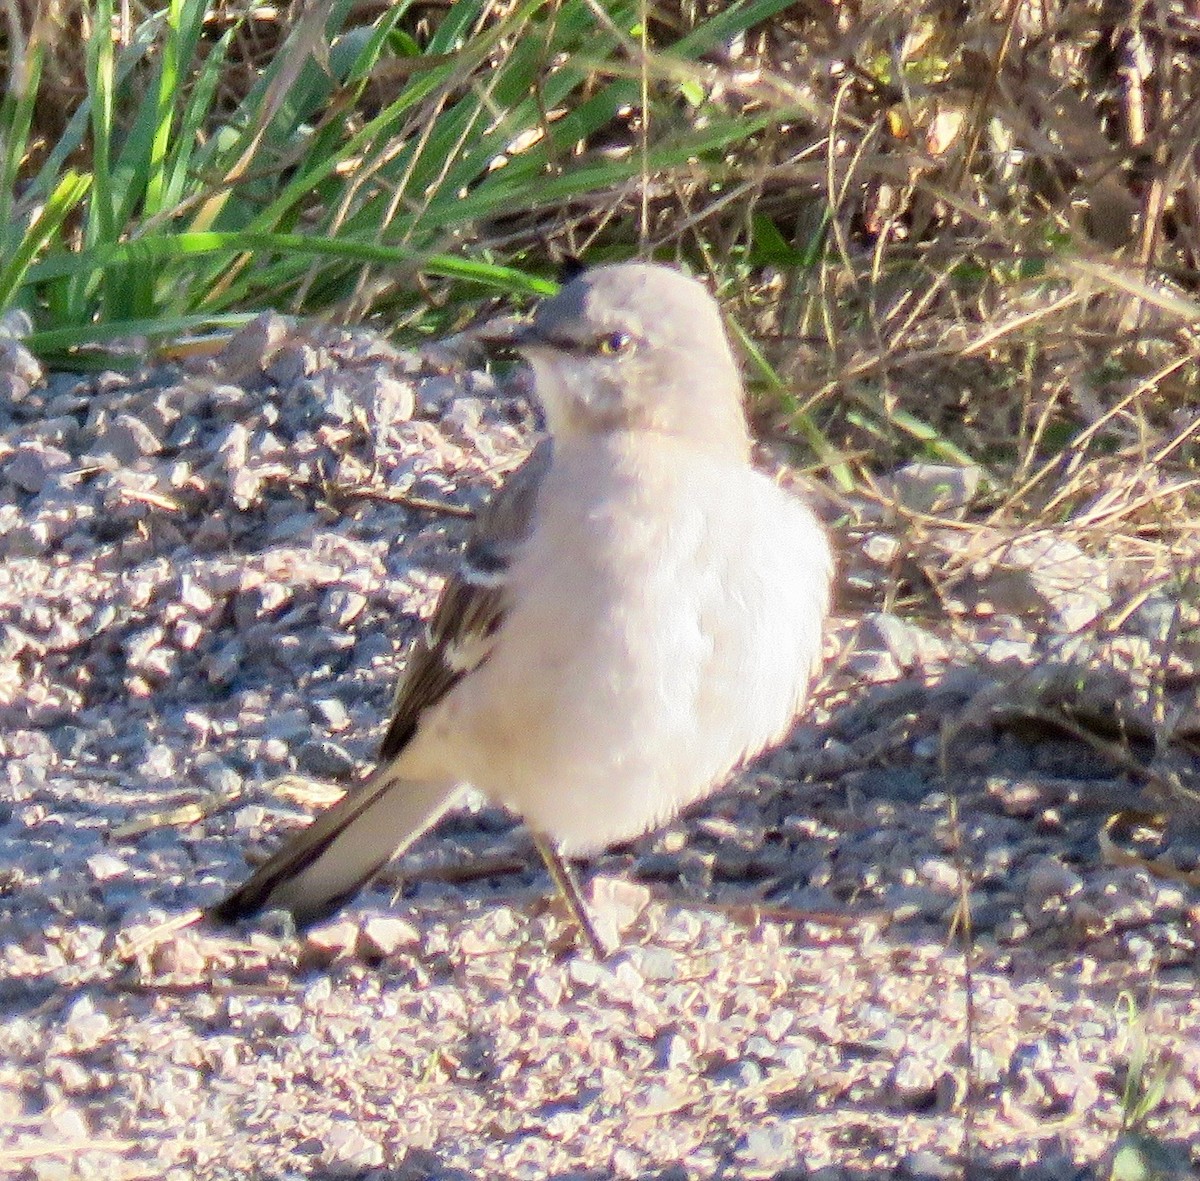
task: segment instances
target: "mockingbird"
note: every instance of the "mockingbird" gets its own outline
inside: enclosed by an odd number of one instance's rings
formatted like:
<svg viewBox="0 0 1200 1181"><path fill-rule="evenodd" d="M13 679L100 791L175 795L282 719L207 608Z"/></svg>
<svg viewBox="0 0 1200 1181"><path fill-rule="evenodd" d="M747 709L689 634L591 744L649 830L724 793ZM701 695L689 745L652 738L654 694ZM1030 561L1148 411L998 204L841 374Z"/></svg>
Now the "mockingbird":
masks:
<svg viewBox="0 0 1200 1181"><path fill-rule="evenodd" d="M543 849L578 858L645 833L721 785L740 764L783 738L801 707L820 655L833 565L825 533L808 506L752 467L740 376L716 304L699 283L666 266L625 262L586 271L540 307L531 323L511 330L511 342L531 363L550 432L477 521L459 571L450 579L401 679L377 770L283 847L212 911L227 921L267 907L284 908L304 924L328 914L437 821L470 785L524 818Z"/></svg>

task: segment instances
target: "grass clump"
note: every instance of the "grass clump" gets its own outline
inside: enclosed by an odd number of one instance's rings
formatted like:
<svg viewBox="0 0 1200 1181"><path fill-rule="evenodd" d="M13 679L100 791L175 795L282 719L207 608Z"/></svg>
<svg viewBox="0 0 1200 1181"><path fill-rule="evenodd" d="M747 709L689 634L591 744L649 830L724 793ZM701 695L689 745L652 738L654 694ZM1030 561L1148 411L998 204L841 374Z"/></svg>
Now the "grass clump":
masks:
<svg viewBox="0 0 1200 1181"><path fill-rule="evenodd" d="M424 331L444 330L460 306L486 289L527 295L547 292L544 222L565 206L619 192L639 175L670 174L752 138L780 112L736 113L706 102L706 87L684 68L707 50L784 6L770 1L734 6L681 32L651 78L630 68L630 54L646 35L637 4L454 3L434 26L404 23L412 4L391 5L364 25L350 1L300 7L293 23L266 29L275 49L263 66L246 70L235 55L260 19L255 10L214 12L198 0L176 0L122 30L110 0L77 11L86 48L81 98L53 145L39 139L33 116L48 80L43 71L61 27L44 8L27 29L10 19L7 99L0 122L4 146L0 200L5 206L0 307L22 307L35 318L34 347L53 357L104 338L152 331L169 335L267 306L353 318L418 316ZM653 107L663 132L638 153L593 142ZM680 120L667 112L679 106L702 115Z"/></svg>

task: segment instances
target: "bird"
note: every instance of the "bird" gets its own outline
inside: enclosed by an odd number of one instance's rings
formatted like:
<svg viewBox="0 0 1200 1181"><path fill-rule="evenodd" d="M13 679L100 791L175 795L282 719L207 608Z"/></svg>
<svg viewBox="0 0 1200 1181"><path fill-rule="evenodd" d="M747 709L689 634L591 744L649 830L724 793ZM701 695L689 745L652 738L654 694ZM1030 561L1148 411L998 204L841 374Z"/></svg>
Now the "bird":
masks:
<svg viewBox="0 0 1200 1181"><path fill-rule="evenodd" d="M805 703L820 662L835 563L826 531L808 502L754 467L741 377L717 303L701 282L664 263L622 262L596 266L571 279L526 322L513 321L496 336L528 361L549 431L476 520L457 571L449 578L401 676L375 771L297 834L210 911L223 924L265 909L284 909L303 926L330 915L474 788L526 821L553 871L555 858L586 858L657 828L728 781L747 762L785 739Z"/></svg>

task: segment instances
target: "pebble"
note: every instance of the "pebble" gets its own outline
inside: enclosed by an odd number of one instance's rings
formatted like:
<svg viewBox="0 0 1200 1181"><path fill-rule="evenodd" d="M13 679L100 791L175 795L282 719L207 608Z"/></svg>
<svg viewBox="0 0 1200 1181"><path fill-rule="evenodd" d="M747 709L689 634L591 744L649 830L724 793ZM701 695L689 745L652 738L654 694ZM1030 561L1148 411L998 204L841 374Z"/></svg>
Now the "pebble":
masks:
<svg viewBox="0 0 1200 1181"><path fill-rule="evenodd" d="M775 1169L794 1160L796 1144L795 1131L788 1123L775 1122L750 1130L746 1135L745 1140L737 1154L740 1159L755 1166L756 1171L747 1176L777 1176ZM759 1173L758 1169L767 1169L767 1174Z"/></svg>
<svg viewBox="0 0 1200 1181"><path fill-rule="evenodd" d="M356 766L356 759L342 746L330 739L307 740L298 747L295 756L298 769L310 775L320 778L337 780L350 775Z"/></svg>
<svg viewBox="0 0 1200 1181"><path fill-rule="evenodd" d="M953 1161L944 1159L930 1150L921 1150L906 1155L900 1163L898 1176L902 1178L910 1178L914 1181L947 1181L960 1175L960 1166Z"/></svg>
<svg viewBox="0 0 1200 1181"><path fill-rule="evenodd" d="M893 659L898 667L904 670L933 666L945 661L950 653L947 645L939 637L924 629L891 613L873 612L865 617L860 630L860 642L869 648L878 647Z"/></svg>
<svg viewBox="0 0 1200 1181"><path fill-rule="evenodd" d="M310 967L326 967L335 960L352 956L358 947L360 932L359 923L352 918L347 917L326 922L305 932L301 954L303 962Z"/></svg>
<svg viewBox="0 0 1200 1181"><path fill-rule="evenodd" d="M341 1169L348 1168L360 1169L380 1167L385 1159L384 1146L376 1140L363 1134L350 1119L339 1119L334 1121L322 1138L323 1144L322 1160Z"/></svg>
<svg viewBox="0 0 1200 1181"><path fill-rule="evenodd" d="M20 444L3 469L4 478L23 492L34 494L41 493L56 474L69 469L72 465L71 456L61 448L40 439Z"/></svg>
<svg viewBox="0 0 1200 1181"><path fill-rule="evenodd" d="M339 628L348 626L361 615L368 602L366 596L356 591L341 589L333 589L326 594L321 605L321 619L331 626Z"/></svg>
<svg viewBox="0 0 1200 1181"><path fill-rule="evenodd" d="M1041 911L1049 902L1071 897L1083 888L1083 880L1079 874L1054 858L1041 858L1029 870L1025 888L1025 902L1027 913Z"/></svg>
<svg viewBox="0 0 1200 1181"><path fill-rule="evenodd" d="M119 858L106 854L98 854L87 858L87 866L92 876L95 880L103 882L126 874L129 870L128 863Z"/></svg>
<svg viewBox="0 0 1200 1181"><path fill-rule="evenodd" d="M907 464L897 470L884 484L884 488L908 509L918 513L945 515L957 510L964 510L977 493L983 476L982 468L972 465L949 465L919 462Z"/></svg>
<svg viewBox="0 0 1200 1181"><path fill-rule="evenodd" d="M267 311L262 313L233 334L217 358L217 365L228 378L236 381L253 380L261 375L268 360L287 337L289 329L288 322L275 312Z"/></svg>
<svg viewBox="0 0 1200 1181"><path fill-rule="evenodd" d="M97 1010L93 1001L88 997L82 997L71 1005L63 1018L62 1028L72 1047L73 1052L78 1053L86 1052L100 1043L110 1032L111 1022L106 1014Z"/></svg>
<svg viewBox="0 0 1200 1181"><path fill-rule="evenodd" d="M338 697L324 697L314 700L312 706L316 719L332 732L339 732L346 729L350 724L350 716L344 704Z"/></svg>
<svg viewBox="0 0 1200 1181"><path fill-rule="evenodd" d="M164 444L144 419L127 413L119 413L101 424L96 432L92 453L100 457L107 456L124 466L132 465L143 457L157 455L163 450Z"/></svg>
<svg viewBox="0 0 1200 1181"><path fill-rule="evenodd" d="M383 959L394 955L401 951L419 948L421 941L420 930L411 923L402 919L376 915L367 917L362 925L358 946L359 952L369 958Z"/></svg>

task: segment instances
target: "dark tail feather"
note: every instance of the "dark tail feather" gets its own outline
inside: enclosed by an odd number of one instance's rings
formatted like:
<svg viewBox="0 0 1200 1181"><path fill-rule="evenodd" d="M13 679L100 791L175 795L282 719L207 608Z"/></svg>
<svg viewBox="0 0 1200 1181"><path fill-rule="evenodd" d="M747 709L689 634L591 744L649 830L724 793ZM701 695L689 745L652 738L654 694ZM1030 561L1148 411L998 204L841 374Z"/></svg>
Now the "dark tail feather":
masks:
<svg viewBox="0 0 1200 1181"><path fill-rule="evenodd" d="M392 768L385 766L370 780L318 816L311 825L285 843L279 851L255 871L248 880L207 912L217 922L230 923L268 908L289 910L301 926L315 922L333 912L372 878L392 858L434 825L457 800L461 791L442 782L409 781L397 778Z"/></svg>

